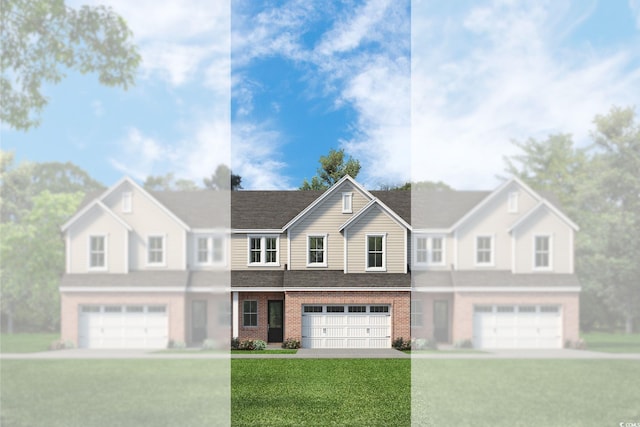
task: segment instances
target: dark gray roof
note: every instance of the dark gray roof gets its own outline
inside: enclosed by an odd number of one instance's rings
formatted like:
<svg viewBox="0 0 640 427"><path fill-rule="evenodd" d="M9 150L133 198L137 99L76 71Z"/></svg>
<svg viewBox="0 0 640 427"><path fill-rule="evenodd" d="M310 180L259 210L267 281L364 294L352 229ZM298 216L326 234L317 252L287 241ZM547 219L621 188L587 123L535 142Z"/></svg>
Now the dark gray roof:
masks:
<svg viewBox="0 0 640 427"><path fill-rule="evenodd" d="M230 207L229 209L230 199L229 192L209 190L198 190L194 191L151 191L150 194L154 197L187 225L192 228L204 228L227 227L229 223Z"/></svg>
<svg viewBox="0 0 640 427"><path fill-rule="evenodd" d="M388 273L352 273L346 274L341 270L316 270L312 271L298 270L290 270L285 272L284 277L284 286L288 288L295 287L330 287L341 288L350 287L354 288L363 287L410 287L410 274Z"/></svg>
<svg viewBox="0 0 640 427"><path fill-rule="evenodd" d="M414 271L412 275L413 286L440 287L483 287L579 287L580 283L577 276L573 274L541 273L517 274L512 273L509 271L500 270L496 271L455 271L447 272L425 271Z"/></svg>
<svg viewBox="0 0 640 427"><path fill-rule="evenodd" d="M283 279L285 271L283 270L246 270L242 271L231 271L231 281L232 287L283 287L284 281Z"/></svg>
<svg viewBox="0 0 640 427"><path fill-rule="evenodd" d="M320 191L234 191L231 195L231 227L237 229L280 229L324 193Z"/></svg>
<svg viewBox="0 0 640 427"><path fill-rule="evenodd" d="M377 198L390 208L406 222L411 224L411 191L401 190L395 190L393 191L371 191L372 195Z"/></svg>
<svg viewBox="0 0 640 427"><path fill-rule="evenodd" d="M100 273L74 274L65 274L61 280L60 286L67 287L173 287L179 287L186 288L188 283L189 275L189 271L133 271L126 274Z"/></svg>
<svg viewBox="0 0 640 427"><path fill-rule="evenodd" d="M412 226L419 229L424 228L447 228L453 225L474 207L490 194L490 192L484 191L440 191L422 190L412 192Z"/></svg>
<svg viewBox="0 0 640 427"><path fill-rule="evenodd" d="M230 285L230 272L226 270L216 271L196 270L198 271L191 271L189 279L189 287L205 288L206 287L211 288L212 291L218 291L216 292L225 291Z"/></svg>

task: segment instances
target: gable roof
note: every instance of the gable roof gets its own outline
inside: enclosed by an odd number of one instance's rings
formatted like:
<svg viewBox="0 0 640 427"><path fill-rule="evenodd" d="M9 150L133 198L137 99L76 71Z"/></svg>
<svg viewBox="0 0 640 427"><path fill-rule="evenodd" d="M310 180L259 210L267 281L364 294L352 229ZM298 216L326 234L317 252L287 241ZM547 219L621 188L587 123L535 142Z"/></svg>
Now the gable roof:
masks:
<svg viewBox="0 0 640 427"><path fill-rule="evenodd" d="M412 192L411 201L411 208L413 212L411 217L413 229L449 229L467 213L491 193L487 191L466 191L446 190L442 191L428 190L420 190Z"/></svg>
<svg viewBox="0 0 640 427"><path fill-rule="evenodd" d="M545 207L555 214L577 232L579 230L579 226L572 221L551 203L545 199L541 199L541 201L533 208L512 225L507 231L510 232L517 228L524 223L538 211L542 208Z"/></svg>
<svg viewBox="0 0 640 427"><path fill-rule="evenodd" d="M126 229L129 231L133 230L131 226L119 217L98 199L94 199L93 201L87 204L80 210L70 219L65 223L61 227L61 231L65 231L79 218L84 215L94 207L98 207L100 208L119 223Z"/></svg>
<svg viewBox="0 0 640 427"><path fill-rule="evenodd" d="M347 228L352 224L358 221L360 217L366 214L373 206L377 206L397 223L402 226L408 229L411 229L411 226L400 217L392 210L377 198L374 198L357 213L344 223L339 229L339 232Z"/></svg>

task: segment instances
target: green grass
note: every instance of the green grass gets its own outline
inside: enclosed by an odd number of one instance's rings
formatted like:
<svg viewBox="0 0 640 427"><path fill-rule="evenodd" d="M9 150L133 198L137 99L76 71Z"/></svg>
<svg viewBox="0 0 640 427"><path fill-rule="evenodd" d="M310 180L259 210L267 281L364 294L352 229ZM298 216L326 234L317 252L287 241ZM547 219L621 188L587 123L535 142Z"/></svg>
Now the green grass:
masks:
<svg viewBox="0 0 640 427"><path fill-rule="evenodd" d="M586 342L588 350L612 353L640 353L640 334L605 333L601 332L594 332L590 333L583 333L582 337Z"/></svg>
<svg viewBox="0 0 640 427"><path fill-rule="evenodd" d="M294 349L268 349L264 350L231 350L231 354L296 354L298 350Z"/></svg>
<svg viewBox="0 0 640 427"><path fill-rule="evenodd" d="M45 334L41 333L37 334L4 334L0 335L0 353L28 353L39 352L48 350L50 343L59 339L59 334Z"/></svg>
<svg viewBox="0 0 640 427"><path fill-rule="evenodd" d="M636 384L640 374L640 361L608 360L447 360L421 359L412 361L412 385L414 393L412 403L414 425L489 426L598 426L617 425L621 422L637 422L640 418L640 387Z"/></svg>
<svg viewBox="0 0 640 427"><path fill-rule="evenodd" d="M232 363L232 419L234 425L285 426L311 425L316 426L336 425L351 426L409 426L411 422L410 413L410 360L406 359L234 359Z"/></svg>

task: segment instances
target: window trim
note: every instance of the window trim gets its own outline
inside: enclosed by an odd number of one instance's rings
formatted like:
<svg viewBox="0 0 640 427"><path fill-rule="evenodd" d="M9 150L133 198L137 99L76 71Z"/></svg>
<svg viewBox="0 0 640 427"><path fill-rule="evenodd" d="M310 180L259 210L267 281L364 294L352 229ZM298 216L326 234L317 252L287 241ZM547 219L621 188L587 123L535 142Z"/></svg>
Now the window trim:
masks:
<svg viewBox="0 0 640 427"><path fill-rule="evenodd" d="M197 266L219 266L226 265L226 240L223 235L215 234L196 234L194 241L194 264ZM215 239L219 239L222 241L221 252L221 261L214 261L214 247L213 243ZM203 262L199 260L200 250L199 244L201 239L206 239L207 245L207 260Z"/></svg>
<svg viewBox="0 0 640 427"><path fill-rule="evenodd" d="M88 249L88 253L87 266L89 271L108 271L108 234L90 234L88 237L88 241L87 245ZM91 245L93 237L99 237L103 239L103 247L104 261L104 265L100 266L91 266L92 256L92 245Z"/></svg>
<svg viewBox="0 0 640 427"><path fill-rule="evenodd" d="M246 299L248 300L243 300L242 309L242 326L248 328L257 328L259 325L259 317L258 313L259 311L259 307L258 300L250 299ZM255 314L255 325L249 325L245 324L245 316L246 314L253 315ZM255 312L251 311L247 313L245 309L245 304L247 303L251 303L251 302L255 303Z"/></svg>
<svg viewBox="0 0 640 427"><path fill-rule="evenodd" d="M519 192L517 191L511 191L508 195L507 208L507 212L512 214L514 213L518 213L519 211Z"/></svg>
<svg viewBox="0 0 640 427"><path fill-rule="evenodd" d="M132 192L128 191L129 192L123 192L122 195L122 213L131 213L133 212L132 203L132 196L133 196Z"/></svg>
<svg viewBox="0 0 640 427"><path fill-rule="evenodd" d="M475 236L474 243L474 262L475 266L484 267L491 267L495 266L495 236L490 234L480 234ZM490 238L490 262L478 262L478 238Z"/></svg>
<svg viewBox="0 0 640 427"><path fill-rule="evenodd" d="M533 241L533 271L553 271L553 238L552 234L548 233L540 233L532 235ZM536 245L538 237L544 237L548 238L548 266L536 266L537 256L537 249Z"/></svg>
<svg viewBox="0 0 640 427"><path fill-rule="evenodd" d="M367 233L365 236L365 271L378 272L387 272L387 267L386 260L387 256L386 243L387 233ZM370 267L368 263L369 261L369 237L382 237L382 267Z"/></svg>
<svg viewBox="0 0 640 427"><path fill-rule="evenodd" d="M151 234L147 235L146 244L146 266L153 267L166 267L167 263L167 238L166 234L155 233L157 234ZM150 240L153 238L161 238L162 244L162 262L151 262L150 259L151 250L150 245Z"/></svg>
<svg viewBox="0 0 640 427"><path fill-rule="evenodd" d="M306 245L306 266L311 268L320 267L328 267L328 234L307 234L306 239L307 244ZM323 263L318 263L316 262L312 263L310 259L310 238L323 238Z"/></svg>
<svg viewBox="0 0 640 427"><path fill-rule="evenodd" d="M442 234L434 235L427 235L423 234L421 235L415 235L413 241L414 265L419 267L440 266L446 266L446 236ZM441 248L442 258L440 262L433 262L433 239L440 239L442 243ZM418 241L422 239L426 239L426 257L426 261L424 262L419 261L418 252Z"/></svg>
<svg viewBox="0 0 640 427"><path fill-rule="evenodd" d="M342 195L342 213L346 213L349 214L353 213L353 192L343 192Z"/></svg>
<svg viewBox="0 0 640 427"><path fill-rule="evenodd" d="M280 236L277 234L248 234L247 237L247 266L253 267L256 266L267 266L280 267ZM266 238L276 238L276 262L266 262ZM251 262L251 239L260 239L260 262Z"/></svg>

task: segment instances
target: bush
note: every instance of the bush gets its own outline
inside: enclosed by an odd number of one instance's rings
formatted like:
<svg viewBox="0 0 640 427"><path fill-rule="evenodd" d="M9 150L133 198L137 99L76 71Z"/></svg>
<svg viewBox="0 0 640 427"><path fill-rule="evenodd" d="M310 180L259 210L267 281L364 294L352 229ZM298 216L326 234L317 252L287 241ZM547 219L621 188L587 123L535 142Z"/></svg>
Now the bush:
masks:
<svg viewBox="0 0 640 427"><path fill-rule="evenodd" d="M247 351L256 350L263 350L265 349L267 344L265 341L256 339L257 340L249 339L245 339L240 342L238 348L240 350L249 350Z"/></svg>
<svg viewBox="0 0 640 427"><path fill-rule="evenodd" d="M186 343L182 341L170 339L168 343L168 348L173 349L185 349L186 347Z"/></svg>
<svg viewBox="0 0 640 427"><path fill-rule="evenodd" d="M463 349L469 349L473 348L473 345L472 340L468 339L463 339L465 340L459 340L454 343L454 347L456 348Z"/></svg>
<svg viewBox="0 0 640 427"><path fill-rule="evenodd" d="M231 339L231 348L232 350L236 350L239 349L240 343L240 341L238 337L235 337Z"/></svg>
<svg viewBox="0 0 640 427"><path fill-rule="evenodd" d="M75 348L75 344L71 341L67 340L63 341L64 340L57 340L52 342L49 346L49 350L58 350L71 349Z"/></svg>
<svg viewBox="0 0 640 427"><path fill-rule="evenodd" d="M285 349L298 349L302 346L299 340L292 338L287 338L282 344L282 348Z"/></svg>
<svg viewBox="0 0 640 427"><path fill-rule="evenodd" d="M201 345L202 350L208 350L217 349L218 347L216 341L212 339L207 339L203 341L202 346Z"/></svg>
<svg viewBox="0 0 640 427"><path fill-rule="evenodd" d="M579 339L575 341L567 340L565 342L565 348L571 349L582 350L586 350L587 348L586 342L583 339Z"/></svg>
<svg viewBox="0 0 640 427"><path fill-rule="evenodd" d="M409 340L404 340L404 338L403 337L399 337L394 340L392 344L392 347L400 351L409 350L411 349L411 341Z"/></svg>
<svg viewBox="0 0 640 427"><path fill-rule="evenodd" d="M437 344L435 340L429 339L425 339L419 338L421 339L416 339L412 340L411 345L411 349L416 350L422 350L429 349L436 350L437 348Z"/></svg>

